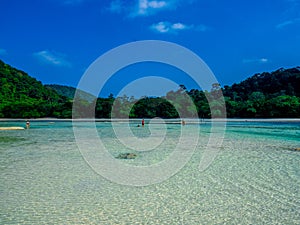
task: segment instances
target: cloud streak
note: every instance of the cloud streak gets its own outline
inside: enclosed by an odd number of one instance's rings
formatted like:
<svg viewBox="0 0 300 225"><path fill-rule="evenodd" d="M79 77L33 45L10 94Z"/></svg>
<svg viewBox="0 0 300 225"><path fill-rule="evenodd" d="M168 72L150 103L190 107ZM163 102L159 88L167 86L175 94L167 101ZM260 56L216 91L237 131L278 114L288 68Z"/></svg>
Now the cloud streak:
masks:
<svg viewBox="0 0 300 225"><path fill-rule="evenodd" d="M207 27L203 25L197 26L184 24L182 23L171 23L167 21L163 21L158 23L150 25L150 29L155 32L159 33L172 34L176 34L181 31L186 30L190 30L201 31L203 32L207 30Z"/></svg>
<svg viewBox="0 0 300 225"><path fill-rule="evenodd" d="M261 63L262 64L270 62L270 60L266 58L258 58L254 59L243 59L243 63L245 64L254 63Z"/></svg>
<svg viewBox="0 0 300 225"><path fill-rule="evenodd" d="M299 23L300 23L300 18L294 18L296 19L287 20L283 22L276 25L277 30L278 29L282 29L288 26L293 25Z"/></svg>
<svg viewBox="0 0 300 225"><path fill-rule="evenodd" d="M62 67L71 67L72 65L70 62L65 59L65 55L61 54L62 53L53 52L46 50L42 50L44 51L41 51L33 53L33 56L39 60L41 62L55 66Z"/></svg>
<svg viewBox="0 0 300 225"><path fill-rule="evenodd" d="M109 11L113 13L124 13L128 15L128 17L134 18L137 17L142 16L144 17L157 14L158 12L168 10L173 10L177 8L180 4L181 2L185 4L189 4L193 2L194 1L172 0L137 0L131 1L127 0L125 3L125 0L112 0L108 9Z"/></svg>
<svg viewBox="0 0 300 225"><path fill-rule="evenodd" d="M168 1L146 0L139 0L136 8L131 14L132 17L139 16L146 16L154 14L161 10L165 10L170 9L174 7L175 2L169 1L168 3Z"/></svg>

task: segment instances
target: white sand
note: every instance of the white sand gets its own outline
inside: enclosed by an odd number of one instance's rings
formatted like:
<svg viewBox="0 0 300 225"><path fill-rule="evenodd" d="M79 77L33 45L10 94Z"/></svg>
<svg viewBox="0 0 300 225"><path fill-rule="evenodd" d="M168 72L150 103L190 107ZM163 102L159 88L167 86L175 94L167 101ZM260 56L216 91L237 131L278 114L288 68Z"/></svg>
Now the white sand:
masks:
<svg viewBox="0 0 300 225"><path fill-rule="evenodd" d="M25 130L25 128L23 127L0 127L0 130Z"/></svg>

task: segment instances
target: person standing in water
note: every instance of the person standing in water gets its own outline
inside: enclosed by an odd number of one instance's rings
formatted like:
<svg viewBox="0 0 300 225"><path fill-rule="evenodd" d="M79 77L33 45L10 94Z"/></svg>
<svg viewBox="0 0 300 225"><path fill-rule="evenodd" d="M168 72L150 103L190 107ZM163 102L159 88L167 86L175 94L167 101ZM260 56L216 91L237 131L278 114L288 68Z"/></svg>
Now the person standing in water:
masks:
<svg viewBox="0 0 300 225"><path fill-rule="evenodd" d="M184 126L185 124L186 126L186 124L185 120L182 120L181 124Z"/></svg>
<svg viewBox="0 0 300 225"><path fill-rule="evenodd" d="M142 127L144 127L145 123L144 119L142 119Z"/></svg>
<svg viewBox="0 0 300 225"><path fill-rule="evenodd" d="M30 127L30 123L28 119L26 122L26 129L29 129Z"/></svg>

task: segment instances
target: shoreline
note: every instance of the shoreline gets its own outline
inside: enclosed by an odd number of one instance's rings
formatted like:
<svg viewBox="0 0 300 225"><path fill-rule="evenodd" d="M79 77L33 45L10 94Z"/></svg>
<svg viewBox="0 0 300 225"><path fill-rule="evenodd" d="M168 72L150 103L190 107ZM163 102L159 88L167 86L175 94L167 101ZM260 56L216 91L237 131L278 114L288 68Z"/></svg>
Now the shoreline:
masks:
<svg viewBox="0 0 300 225"><path fill-rule="evenodd" d="M0 127L0 131L5 130L25 130L25 128L23 127Z"/></svg>
<svg viewBox="0 0 300 225"><path fill-rule="evenodd" d="M228 118L222 119L224 118L210 119L205 119L197 118L199 119L191 118L176 118L172 119L163 119L164 121L172 123L172 122L176 123L181 121L184 120L187 122L195 123L196 122L250 122L300 122L300 118L246 118L242 118L244 119L236 118ZM143 119L141 118L136 118L126 119L120 118L106 119L102 118L96 119L89 118L83 119L70 119L48 118L36 118L32 119L14 118L0 118L0 122L25 122L28 120L34 122L73 122L71 121L80 122L120 122L135 121L139 121ZM145 118L146 122L147 120L149 121L154 119Z"/></svg>

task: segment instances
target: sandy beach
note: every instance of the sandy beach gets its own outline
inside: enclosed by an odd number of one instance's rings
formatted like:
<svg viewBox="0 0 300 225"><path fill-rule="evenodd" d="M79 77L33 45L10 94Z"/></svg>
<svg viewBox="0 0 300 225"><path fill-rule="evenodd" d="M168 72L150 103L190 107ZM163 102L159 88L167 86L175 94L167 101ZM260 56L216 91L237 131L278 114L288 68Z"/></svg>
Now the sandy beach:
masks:
<svg viewBox="0 0 300 225"><path fill-rule="evenodd" d="M31 128L25 131L0 131L0 158L1 178L0 187L1 192L0 207L2 224L42 224L50 221L54 224L189 224L193 225L223 223L236 224L299 224L299 170L300 155L299 148L299 119L249 119L245 122L239 119L228 119L226 125L222 146L213 145L218 153L207 170L200 171L199 166L203 159L209 139L221 130L219 125L214 131L210 122L189 125L193 120L186 119L187 126L169 123L164 126L148 126L148 119L144 129L134 126L135 121L142 122L138 119L130 123L130 130L126 132L117 140L114 127L125 132L129 125L124 121L114 125L108 122L95 123L98 139L91 138L87 133L92 127L90 122L75 125L87 138L84 146L80 144L84 139L74 137L72 121L49 118L42 119L30 120ZM176 172L176 174L158 183L141 187L133 187L114 182L96 171L111 171L119 165L123 165L127 168L133 167L135 171L148 167L150 175L138 176L136 172L131 175L140 181L152 175L165 178L166 172ZM93 157L103 170L94 170L85 159L81 146L91 150L95 147L103 152L105 150L112 156L113 163L107 165L105 160L100 156ZM186 137L182 134L198 134L198 142L191 157L177 173L170 165L168 160L173 157L175 164L182 162L182 157L191 146L191 136ZM25 126L26 120L8 122L2 118L0 125L10 127ZM161 144L147 141L151 133L159 135L166 132ZM122 140L133 140L136 136L143 144L138 144L136 149ZM127 177L117 173L120 181L128 181ZM119 157L128 154L135 157L123 159ZM153 143L153 149L148 150L144 147ZM152 167L157 165L166 165L164 169ZM98 140L106 149L100 149ZM176 119L167 121L181 121ZM154 140L158 140L156 135Z"/></svg>

